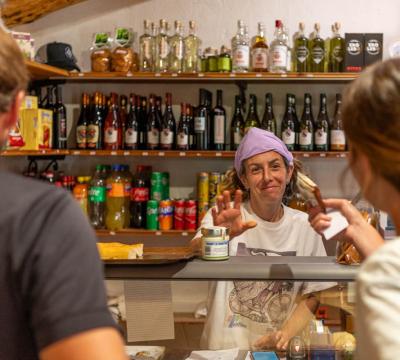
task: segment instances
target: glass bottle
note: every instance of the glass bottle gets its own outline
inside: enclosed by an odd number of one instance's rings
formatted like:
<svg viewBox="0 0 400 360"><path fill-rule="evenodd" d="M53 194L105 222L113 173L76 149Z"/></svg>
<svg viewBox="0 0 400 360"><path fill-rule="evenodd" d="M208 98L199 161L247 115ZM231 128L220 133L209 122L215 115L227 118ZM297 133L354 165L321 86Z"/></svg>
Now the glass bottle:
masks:
<svg viewBox="0 0 400 360"><path fill-rule="evenodd" d="M217 98L216 105L212 112L212 123L211 127L212 133L211 137L212 145L212 149L221 151L225 150L226 136L225 137L226 125L226 112L223 106L223 99L222 101L223 94L223 90L217 90Z"/></svg>
<svg viewBox="0 0 400 360"><path fill-rule="evenodd" d="M221 72L231 72L232 70L232 62L230 49L224 46L222 46L220 52L220 54L218 58L218 71Z"/></svg>
<svg viewBox="0 0 400 360"><path fill-rule="evenodd" d="M180 119L177 131L177 150L182 150L184 151L189 150L189 135L190 129L189 118L187 115L187 108L188 104L184 103L181 103L181 112Z"/></svg>
<svg viewBox="0 0 400 360"><path fill-rule="evenodd" d="M273 110L273 98L271 93L267 93L265 97L265 109L263 117L261 124L261 128L265 130L269 131L276 135L277 135L277 125Z"/></svg>
<svg viewBox="0 0 400 360"><path fill-rule="evenodd" d="M341 94L337 93L336 96L336 106L334 118L332 122L330 136L330 147L331 151L345 151L346 147L346 139L343 127L341 112L341 105L342 101Z"/></svg>
<svg viewBox="0 0 400 360"><path fill-rule="evenodd" d="M157 46L157 42L158 28L157 24L152 22L150 26L151 32L151 48L152 66L151 71L155 72L156 70L156 64Z"/></svg>
<svg viewBox="0 0 400 360"><path fill-rule="evenodd" d="M120 117L120 113L118 109L118 96L116 93L112 93L110 97L110 104L108 113L105 121L104 132L104 150L117 150L122 148L122 126Z"/></svg>
<svg viewBox="0 0 400 360"><path fill-rule="evenodd" d="M180 21L175 21L175 34L171 37L170 42L170 71L172 72L179 73L183 71L184 57L184 46L183 31L183 27Z"/></svg>
<svg viewBox="0 0 400 360"><path fill-rule="evenodd" d="M292 104L290 103L292 102L291 98L291 94L287 94L286 99L286 110L284 116L282 120L281 129L281 136L282 140L285 144L289 151L295 151L296 141L296 136L295 121Z"/></svg>
<svg viewBox="0 0 400 360"><path fill-rule="evenodd" d="M130 173L129 165L123 164L125 165L121 165L121 169L123 178L124 186L124 192L125 210L126 208L124 223L124 228L128 228L130 224L130 201L132 185L133 176L131 172Z"/></svg>
<svg viewBox="0 0 400 360"><path fill-rule="evenodd" d="M106 182L107 193L106 194L106 210L105 225L108 230L115 231L122 230L125 226L125 219L127 212L125 199L124 184L125 186L124 179L122 173L122 169L121 165L116 164L112 165L112 170L111 174L107 177Z"/></svg>
<svg viewBox="0 0 400 360"><path fill-rule="evenodd" d="M340 30L341 24L336 21L333 27L334 30L333 35L330 41L330 57L329 55L330 63L330 72L344 72L344 65L345 43L343 38L340 34Z"/></svg>
<svg viewBox="0 0 400 360"><path fill-rule="evenodd" d="M267 46L264 30L264 24L260 22L258 24L258 33L252 46L251 53L251 63L252 71L260 72L268 70L268 44Z"/></svg>
<svg viewBox="0 0 400 360"><path fill-rule="evenodd" d="M257 111L257 99L256 95L250 93L249 109L245 123L244 127L245 135L249 129L253 127L260 127L260 123Z"/></svg>
<svg viewBox="0 0 400 360"><path fill-rule="evenodd" d="M193 110L193 106L192 106L189 104L187 104L186 109L186 115L187 121L189 125L189 150L195 150L197 146L196 145L196 138L194 121Z"/></svg>
<svg viewBox="0 0 400 360"><path fill-rule="evenodd" d="M107 170L107 166L103 165L96 165L96 171L89 184L89 220L92 226L96 229L101 229L105 227L105 220L106 198L106 186Z"/></svg>
<svg viewBox="0 0 400 360"><path fill-rule="evenodd" d="M329 118L327 112L327 99L326 94L322 93L320 95L320 108L314 128L314 145L316 151L329 151Z"/></svg>
<svg viewBox="0 0 400 360"><path fill-rule="evenodd" d="M124 132L124 149L129 150L133 150L138 148L138 129L139 125L136 106L136 94L131 93L129 98L130 106L129 112L127 116L126 121Z"/></svg>
<svg viewBox="0 0 400 360"><path fill-rule="evenodd" d="M299 151L313 151L313 143L314 123L314 119L312 113L312 96L307 92L304 96L304 107L303 112L300 123L299 146Z"/></svg>
<svg viewBox="0 0 400 360"><path fill-rule="evenodd" d="M170 150L175 149L176 139L176 121L172 109L172 94L167 92L166 97L166 103L164 115L161 122L160 137L160 148L164 150Z"/></svg>
<svg viewBox="0 0 400 360"><path fill-rule="evenodd" d="M90 98L88 94L83 92L81 102L81 109L79 118L77 123L76 132L76 145L77 149L86 149L87 147L87 129L89 121L89 112Z"/></svg>
<svg viewBox="0 0 400 360"><path fill-rule="evenodd" d="M184 40L184 54L185 52L184 59L184 72L197 72L199 67L199 57L198 57L200 46L201 48L201 42L200 38L196 34L196 23L192 19L189 23L189 34Z"/></svg>
<svg viewBox="0 0 400 360"><path fill-rule="evenodd" d="M235 99L235 108L231 123L230 132L230 149L236 151L239 146L244 135L244 119L242 113L242 102L240 96L236 94Z"/></svg>
<svg viewBox="0 0 400 360"><path fill-rule="evenodd" d="M102 98L102 94L98 92L95 92L92 103L91 115L88 122L87 131L87 148L91 150L95 150L102 149L103 143L103 112L101 104Z"/></svg>
<svg viewBox="0 0 400 360"><path fill-rule="evenodd" d="M213 48L211 48L208 57L208 71L211 72L217 72L218 70L218 50Z"/></svg>
<svg viewBox="0 0 400 360"><path fill-rule="evenodd" d="M208 150L209 138L209 133L208 120L209 114L207 106L207 90L203 89L199 89L199 106L196 108L194 118L194 127L195 139L194 141L196 150Z"/></svg>
<svg viewBox="0 0 400 360"><path fill-rule="evenodd" d="M299 148L299 139L300 127L300 123L297 115L296 104L296 96L293 94L289 94L289 102L293 116L294 125L295 133L295 150L298 150Z"/></svg>
<svg viewBox="0 0 400 360"><path fill-rule="evenodd" d="M122 132L122 136L121 149L123 148L125 132L126 123L127 115L127 109L128 99L126 95L120 95L119 98L119 107L121 126Z"/></svg>
<svg viewBox="0 0 400 360"><path fill-rule="evenodd" d="M287 51L286 71L288 72L292 71L292 50L293 50L290 46L290 42L289 31L288 27L284 26L282 28L282 37L283 41L286 45L288 50Z"/></svg>
<svg viewBox="0 0 400 360"><path fill-rule="evenodd" d="M77 179L77 184L74 186L73 191L73 195L76 200L77 200L80 207L85 215L88 215L88 182L90 178L91 177L78 176Z"/></svg>
<svg viewBox="0 0 400 360"><path fill-rule="evenodd" d="M316 23L314 27L315 31L314 36L309 42L310 46L310 72L324 72L325 50L325 44L324 40L320 36L320 24Z"/></svg>
<svg viewBox="0 0 400 360"><path fill-rule="evenodd" d="M150 96L149 101L149 105L150 109L147 118L147 149L151 150L155 150L159 148L160 142L160 124L161 120L155 102L156 100L154 96Z"/></svg>
<svg viewBox="0 0 400 360"><path fill-rule="evenodd" d="M168 38L166 30L167 23L165 19L160 20L160 25L159 32L156 38L156 57L155 72L167 72L169 67L169 47Z"/></svg>
<svg viewBox="0 0 400 360"><path fill-rule="evenodd" d="M146 218L147 202L149 199L149 187L146 181L145 172L138 171L133 180L131 193L130 210L130 224L132 228L146 228Z"/></svg>
<svg viewBox="0 0 400 360"><path fill-rule="evenodd" d="M62 101L62 91L61 86L56 86L55 91L56 97L56 101L54 105L53 112L53 148L58 149L67 149L67 122L66 109Z"/></svg>
<svg viewBox="0 0 400 360"><path fill-rule="evenodd" d="M309 59L309 41L305 34L305 25L302 21L299 24L299 29L298 34L295 40L295 44L294 55L295 57L294 62L295 66L294 70L300 73L308 71Z"/></svg>
<svg viewBox="0 0 400 360"><path fill-rule="evenodd" d="M138 122L138 147L141 151L147 148L147 98L145 97L137 96L136 99L137 110Z"/></svg>
<svg viewBox="0 0 400 360"><path fill-rule="evenodd" d="M247 72L249 69L249 56L250 58L249 43L250 43L243 21L239 19L238 24L238 30L236 35L232 39L232 68L234 72Z"/></svg>
<svg viewBox="0 0 400 360"><path fill-rule="evenodd" d="M275 28L274 39L270 45L270 54L269 58L270 66L270 71L274 73L284 73L287 71L288 53L288 47L286 43L285 44L285 39L283 31L283 23L279 20L275 20Z"/></svg>
<svg viewBox="0 0 400 360"><path fill-rule="evenodd" d="M150 24L149 20L144 20L144 33L140 36L139 41L140 46L139 57L139 67L141 72L149 72L153 70L153 55L152 48L153 38L150 32Z"/></svg>

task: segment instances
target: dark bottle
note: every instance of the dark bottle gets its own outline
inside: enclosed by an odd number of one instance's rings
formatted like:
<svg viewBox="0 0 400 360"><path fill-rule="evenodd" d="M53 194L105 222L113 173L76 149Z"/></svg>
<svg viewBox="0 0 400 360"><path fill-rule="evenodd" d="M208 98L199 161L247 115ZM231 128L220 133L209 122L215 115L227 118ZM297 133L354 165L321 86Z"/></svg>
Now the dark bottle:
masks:
<svg viewBox="0 0 400 360"><path fill-rule="evenodd" d="M211 127L212 133L212 143L213 141L212 148L215 150L225 150L226 136L225 134L226 130L226 112L222 105L223 101L222 100L223 93L222 90L217 90L217 102L212 112L212 116L213 122Z"/></svg>
<svg viewBox="0 0 400 360"><path fill-rule="evenodd" d="M299 146L299 151L313 151L313 141L314 123L314 119L312 113L312 96L307 92L304 96L304 107L303 112L300 123Z"/></svg>
<svg viewBox="0 0 400 360"><path fill-rule="evenodd" d="M48 86L47 89L47 100L45 105L44 108L53 111L54 109L54 105L53 88L52 86Z"/></svg>
<svg viewBox="0 0 400 360"><path fill-rule="evenodd" d="M189 150L189 130L190 132L189 116L187 116L187 108L188 104L184 103L181 103L181 113L178 127L177 132L177 150Z"/></svg>
<svg viewBox="0 0 400 360"><path fill-rule="evenodd" d="M122 145L124 142L124 138L125 130L127 115L127 109L128 101L127 96L123 95L120 95L119 98L119 107L120 117L122 132Z"/></svg>
<svg viewBox="0 0 400 360"><path fill-rule="evenodd" d="M103 140L103 111L101 103L102 101L102 93L96 92L93 97L92 103L91 114L88 124L87 129L87 148L93 150L102 149L103 143L102 138Z"/></svg>
<svg viewBox="0 0 400 360"><path fill-rule="evenodd" d="M150 96L149 103L150 109L147 118L147 149L152 150L159 149L160 143L160 120L159 113L156 107L156 100L154 96Z"/></svg>
<svg viewBox="0 0 400 360"><path fill-rule="evenodd" d="M300 122L297 115L296 102L296 96L293 94L289 94L289 104L291 107L292 112L293 116L294 125L295 131L295 150L298 150L299 148L299 142L300 126Z"/></svg>
<svg viewBox="0 0 400 360"><path fill-rule="evenodd" d="M66 109L62 101L62 91L60 86L56 86L56 102L54 106L53 113L53 148L58 149L67 149L67 126L66 113Z"/></svg>
<svg viewBox="0 0 400 360"><path fill-rule="evenodd" d="M176 121L172 109L172 97L171 93L166 93L166 101L165 112L161 122L160 139L160 145L161 149L166 150L170 150L175 149L176 141Z"/></svg>
<svg viewBox="0 0 400 360"><path fill-rule="evenodd" d="M130 107L129 112L127 116L125 125L124 130L124 149L133 150L138 148L138 119L136 105L136 98L135 94L130 94L129 103L130 101Z"/></svg>
<svg viewBox="0 0 400 360"><path fill-rule="evenodd" d="M281 139L285 144L289 151L295 151L296 141L296 126L294 113L292 105L292 98L291 94L287 94L286 99L286 110L284 116L282 120L281 129Z"/></svg>
<svg viewBox="0 0 400 360"><path fill-rule="evenodd" d="M196 139L194 125L193 106L192 106L189 104L187 104L186 109L186 117L188 125L189 131L189 150L194 150L196 149L196 145L195 141Z"/></svg>
<svg viewBox="0 0 400 360"><path fill-rule="evenodd" d="M249 109L245 123L244 128L246 134L248 130L253 127L260 127L260 123L259 118L257 112L257 99L256 95L250 93Z"/></svg>
<svg viewBox="0 0 400 360"><path fill-rule="evenodd" d="M130 207L130 226L133 228L146 228L146 218L147 202L149 199L149 188L148 184L146 180L146 174L142 172L138 172L133 181L131 190Z"/></svg>
<svg viewBox="0 0 400 360"><path fill-rule="evenodd" d="M137 111L138 121L138 147L141 151L147 148L147 98L138 96L136 98Z"/></svg>
<svg viewBox="0 0 400 360"><path fill-rule="evenodd" d="M162 113L162 97L160 96L155 96L155 102L156 106L159 116L159 117L161 120L163 116Z"/></svg>
<svg viewBox="0 0 400 360"><path fill-rule="evenodd" d="M104 130L104 150L115 150L122 149L122 126L120 117L120 113L118 107L118 95L114 93L111 93L110 100L109 110L105 121Z"/></svg>
<svg viewBox="0 0 400 360"><path fill-rule="evenodd" d="M320 108L318 116L314 128L314 145L316 151L329 151L329 118L327 112L327 99L326 94L322 93L320 95Z"/></svg>
<svg viewBox="0 0 400 360"><path fill-rule="evenodd" d="M266 103L265 104L265 109L263 117L261 124L261 128L265 130L269 131L276 135L277 135L277 126L276 121L273 110L273 100L272 95L271 93L267 93L265 99Z"/></svg>
<svg viewBox="0 0 400 360"><path fill-rule="evenodd" d="M231 123L230 132L230 149L232 150L236 150L239 146L244 135L244 119L242 113L242 107L241 98L238 94L235 97L235 108Z"/></svg>
<svg viewBox="0 0 400 360"><path fill-rule="evenodd" d="M198 150L208 150L209 138L209 129L208 125L209 111L207 105L207 90L203 89L199 89L199 106L196 108L194 117L195 149Z"/></svg>
<svg viewBox="0 0 400 360"><path fill-rule="evenodd" d="M87 130L89 122L89 112L90 98L88 94L87 93L83 93L82 95L80 116L77 123L76 132L76 145L77 149L86 149L87 147Z"/></svg>
<svg viewBox="0 0 400 360"><path fill-rule="evenodd" d="M332 122L331 130L330 135L330 147L331 151L345 151L346 147L346 139L344 131L343 126L341 111L341 104L342 100L341 98L341 94L337 93L336 96L336 106L334 118Z"/></svg>
<svg viewBox="0 0 400 360"><path fill-rule="evenodd" d="M106 95L102 94L101 95L100 104L101 106L103 119L105 119L107 116L109 108L109 99Z"/></svg>

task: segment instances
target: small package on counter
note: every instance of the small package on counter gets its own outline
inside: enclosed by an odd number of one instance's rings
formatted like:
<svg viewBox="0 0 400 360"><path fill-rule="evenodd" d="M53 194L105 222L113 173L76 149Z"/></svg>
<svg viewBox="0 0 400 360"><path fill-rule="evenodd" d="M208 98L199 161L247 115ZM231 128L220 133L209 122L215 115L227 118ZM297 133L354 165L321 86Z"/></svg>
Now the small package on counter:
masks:
<svg viewBox="0 0 400 360"><path fill-rule="evenodd" d="M52 149L52 136L53 114L52 110L42 109L25 109L20 111L20 130L25 143L25 145L21 148L24 150L29 150Z"/></svg>
<svg viewBox="0 0 400 360"><path fill-rule="evenodd" d="M165 347L159 346L125 346L125 350L130 360L161 360L164 356L165 351Z"/></svg>
<svg viewBox="0 0 400 360"><path fill-rule="evenodd" d="M133 33L132 29L128 28L124 28L116 28L114 41L115 47L112 53L111 60L111 70L114 72L125 72L134 71L137 63L135 54L132 48L133 40Z"/></svg>
<svg viewBox="0 0 400 360"><path fill-rule="evenodd" d="M13 31L12 30L11 35L17 43L19 47L25 58L29 60L33 60L34 58L35 53L34 46L34 40L31 35L30 33L22 32L17 32Z"/></svg>
<svg viewBox="0 0 400 360"><path fill-rule="evenodd" d="M91 70L94 72L109 72L111 69L111 48L110 33L106 32L99 32L94 34L93 45L90 50L91 50Z"/></svg>

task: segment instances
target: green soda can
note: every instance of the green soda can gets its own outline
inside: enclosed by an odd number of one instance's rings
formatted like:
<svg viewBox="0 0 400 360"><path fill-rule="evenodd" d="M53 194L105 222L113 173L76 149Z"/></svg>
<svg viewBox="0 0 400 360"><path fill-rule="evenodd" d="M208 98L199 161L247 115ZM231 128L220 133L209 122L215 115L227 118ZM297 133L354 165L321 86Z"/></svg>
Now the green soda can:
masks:
<svg viewBox="0 0 400 360"><path fill-rule="evenodd" d="M151 185L150 198L153 200L161 201L162 200L164 195L163 184L163 173L159 172L153 172L151 175Z"/></svg>
<svg viewBox="0 0 400 360"><path fill-rule="evenodd" d="M149 200L147 201L146 222L146 226L148 230L158 230L158 201L156 200Z"/></svg>
<svg viewBox="0 0 400 360"><path fill-rule="evenodd" d="M168 172L163 172L161 176L162 190L162 199L160 200L165 200L170 199L170 188L169 184L170 176Z"/></svg>

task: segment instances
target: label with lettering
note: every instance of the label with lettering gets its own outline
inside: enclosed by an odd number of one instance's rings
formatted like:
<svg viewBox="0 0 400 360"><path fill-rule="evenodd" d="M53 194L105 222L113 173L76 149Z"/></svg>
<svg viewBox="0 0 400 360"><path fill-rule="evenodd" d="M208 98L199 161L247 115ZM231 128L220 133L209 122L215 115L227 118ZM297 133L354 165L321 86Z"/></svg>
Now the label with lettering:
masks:
<svg viewBox="0 0 400 360"><path fill-rule="evenodd" d="M252 52L252 68L255 69L267 69L268 63L268 49L264 48L255 48Z"/></svg>
<svg viewBox="0 0 400 360"><path fill-rule="evenodd" d="M214 143L217 144L224 144L225 142L225 116L221 115L215 115L214 118Z"/></svg>
<svg viewBox="0 0 400 360"><path fill-rule="evenodd" d="M241 67L249 67L249 46L245 45L238 45L235 50L233 60L236 66Z"/></svg>
<svg viewBox="0 0 400 360"><path fill-rule="evenodd" d="M108 144L113 144L117 143L118 135L118 130L113 127L108 127L107 129L106 127L105 133L104 142Z"/></svg>
<svg viewBox="0 0 400 360"><path fill-rule="evenodd" d="M195 132L204 132L206 127L206 118L204 117L195 117L194 120L194 128Z"/></svg>

